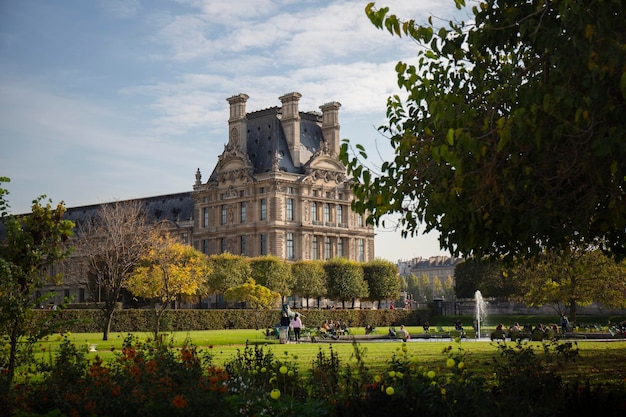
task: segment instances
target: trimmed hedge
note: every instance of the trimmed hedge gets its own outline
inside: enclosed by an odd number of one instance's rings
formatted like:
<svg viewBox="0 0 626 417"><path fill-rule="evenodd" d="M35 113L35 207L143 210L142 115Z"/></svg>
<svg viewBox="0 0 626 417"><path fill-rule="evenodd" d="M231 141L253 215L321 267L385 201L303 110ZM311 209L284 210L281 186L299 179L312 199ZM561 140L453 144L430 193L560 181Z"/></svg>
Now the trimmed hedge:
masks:
<svg viewBox="0 0 626 417"><path fill-rule="evenodd" d="M280 310L257 311L248 309L208 309L198 310L186 309L184 310L168 310L164 312L161 321L161 331L179 331L236 329L262 329L276 326L280 320ZM398 326L402 324L412 326L421 325L425 320L429 320L429 312L424 310L298 310L306 327L314 327L321 326L324 320L345 321L349 327L363 327L370 325L377 327ZM96 333L102 331L102 311L95 309L65 309L55 312L44 310L36 312L41 315L48 315L47 320L50 326L76 333ZM125 309L115 311L111 331L116 332L130 332L151 331L153 327L153 311L149 309Z"/></svg>

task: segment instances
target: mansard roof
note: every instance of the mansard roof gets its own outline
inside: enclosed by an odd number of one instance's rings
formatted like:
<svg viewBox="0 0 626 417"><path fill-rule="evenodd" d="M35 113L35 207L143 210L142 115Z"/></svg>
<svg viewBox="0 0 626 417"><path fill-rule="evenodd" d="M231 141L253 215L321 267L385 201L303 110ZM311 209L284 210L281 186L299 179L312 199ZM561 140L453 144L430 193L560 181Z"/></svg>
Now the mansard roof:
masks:
<svg viewBox="0 0 626 417"><path fill-rule="evenodd" d="M292 158L284 131L281 123L282 107L269 108L246 114L247 126L247 156L253 166L253 175L274 171L274 160L278 157L278 169L283 172L299 174L304 174L304 165L323 144L323 135L321 125L321 115L313 112L299 112L300 118L300 166L296 167ZM217 173L215 168L210 177L209 181L217 181Z"/></svg>

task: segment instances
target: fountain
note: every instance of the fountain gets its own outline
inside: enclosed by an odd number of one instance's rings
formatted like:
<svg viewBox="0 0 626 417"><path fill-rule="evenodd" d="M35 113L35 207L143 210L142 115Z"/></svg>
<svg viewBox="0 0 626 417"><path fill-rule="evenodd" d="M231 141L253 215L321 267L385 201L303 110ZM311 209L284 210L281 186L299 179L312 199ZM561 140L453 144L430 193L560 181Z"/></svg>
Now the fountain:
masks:
<svg viewBox="0 0 626 417"><path fill-rule="evenodd" d="M484 323L486 316L486 304L479 289L475 291L475 321L476 339L480 339L481 331L481 323Z"/></svg>

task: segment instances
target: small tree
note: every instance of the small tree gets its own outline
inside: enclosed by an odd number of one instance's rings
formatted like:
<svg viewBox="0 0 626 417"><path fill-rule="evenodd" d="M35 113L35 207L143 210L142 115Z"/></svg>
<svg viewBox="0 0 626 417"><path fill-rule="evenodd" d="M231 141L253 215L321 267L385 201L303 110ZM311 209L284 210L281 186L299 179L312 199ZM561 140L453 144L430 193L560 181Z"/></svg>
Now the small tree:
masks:
<svg viewBox="0 0 626 417"><path fill-rule="evenodd" d="M363 271L362 267L359 263L342 258L334 258L325 262L324 267L326 274L328 293L329 298L338 300L342 302L342 306L345 310L345 302L351 300L353 308L355 299L368 297L369 292L367 284L363 277Z"/></svg>
<svg viewBox="0 0 626 417"><path fill-rule="evenodd" d="M32 327L33 310L38 308L46 297L37 296L35 291L49 281L60 282L59 276L49 274L47 269L56 261L66 257L71 250L64 244L72 234L74 223L62 219L65 209L62 201L53 207L51 201L42 196L33 201L30 214L23 216L14 216L9 214L9 204L5 197L9 192L0 186L0 221L4 227L5 235L0 243L0 333L8 336L8 348L7 359L1 364L5 371L0 374L1 388L0 396L5 396L10 390L15 373L17 358L18 346L25 337L29 336L36 340L43 335L43 327ZM0 177L0 184L11 181L7 178ZM8 402L0 400L4 405Z"/></svg>
<svg viewBox="0 0 626 417"><path fill-rule="evenodd" d="M209 256L209 264L211 272L207 278L206 286L209 292L220 294L224 294L227 289L244 284L251 276L251 269L248 259L239 255L234 255L227 252L221 254L217 254Z"/></svg>
<svg viewBox="0 0 626 417"><path fill-rule="evenodd" d="M268 255L250 259L250 263L252 274L252 278L258 283L281 295L281 299L284 304L285 297L292 294L293 278L289 264L275 256Z"/></svg>
<svg viewBox="0 0 626 417"><path fill-rule="evenodd" d="M368 299L373 302L378 301L378 306L380 309L380 304L382 300L394 300L399 298L401 285L397 267L394 263L380 259L377 259L362 265L364 278L368 285L369 291Z"/></svg>
<svg viewBox="0 0 626 417"><path fill-rule="evenodd" d="M141 261L140 266L131 274L126 283L127 289L135 295L152 300L154 316L154 327L153 332L156 340L158 340L161 319L165 310L180 297L197 295L210 272L207 256L192 247L178 242L168 236L160 238Z"/></svg>
<svg viewBox="0 0 626 417"><path fill-rule="evenodd" d="M127 201L102 204L97 216L79 225L78 238L76 245L79 259L87 265L88 272L91 276L89 290L93 299L98 301L98 305L103 314L103 340L108 340L114 313L122 291L130 274L148 252L157 236L154 225L149 222L140 203L136 201Z"/></svg>
<svg viewBox="0 0 626 417"><path fill-rule="evenodd" d="M294 285L293 289L294 293L306 299L306 308L309 309L309 298L316 298L318 301L318 309L319 307L319 299L327 294L325 273L322 261L310 260L302 260L294 263L291 268L294 281Z"/></svg>
<svg viewBox="0 0 626 417"><path fill-rule="evenodd" d="M255 316L255 328L259 330L258 317L258 312L259 312L265 309L270 309L276 306L280 298L280 294L272 291L268 288L258 284L251 277L247 282L238 286L230 288L224 293L224 298L229 301L236 302L245 302L249 308L256 310L257 314Z"/></svg>
<svg viewBox="0 0 626 417"><path fill-rule="evenodd" d="M611 307L619 307L624 305L625 291L624 277L626 273L623 262L617 262L603 254L600 250L571 249L563 251L550 251L518 265L512 271L522 289L520 295L522 299L530 305L551 305L557 313L569 315L570 319L575 321L577 306L587 305L594 301L602 302Z"/></svg>

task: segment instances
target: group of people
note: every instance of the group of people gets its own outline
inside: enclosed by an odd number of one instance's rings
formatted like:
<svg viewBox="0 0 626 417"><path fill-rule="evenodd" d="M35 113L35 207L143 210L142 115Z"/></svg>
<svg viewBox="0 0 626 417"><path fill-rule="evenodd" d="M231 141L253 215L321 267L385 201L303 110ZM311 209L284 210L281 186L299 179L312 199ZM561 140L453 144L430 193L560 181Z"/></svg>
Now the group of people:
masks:
<svg viewBox="0 0 626 417"><path fill-rule="evenodd" d="M346 322L342 320L335 322L332 320L324 320L324 321L321 327L321 330L329 334L338 335L345 334L349 333L349 328Z"/></svg>
<svg viewBox="0 0 626 417"><path fill-rule="evenodd" d="M512 340L517 340L525 338L532 340L542 340L549 337L551 333L553 338L558 332L558 326L555 324L544 325L542 322L533 327L531 325L527 324L522 327L517 321L515 323L505 330L503 323L499 323L496 327L495 331L491 335L491 339L504 339L508 336ZM562 329L563 335L567 330L567 326Z"/></svg>
<svg viewBox="0 0 626 417"><path fill-rule="evenodd" d="M405 340L405 341L410 340L410 334L403 324L401 325L399 330L397 331L392 327L389 328L388 333L389 337L394 338L399 338Z"/></svg>
<svg viewBox="0 0 626 417"><path fill-rule="evenodd" d="M288 332L290 328L293 332L294 338L295 343L300 343L301 333L303 328L303 324L299 313L294 314L293 318L290 318L287 312L283 312L281 317L280 326L282 330Z"/></svg>

